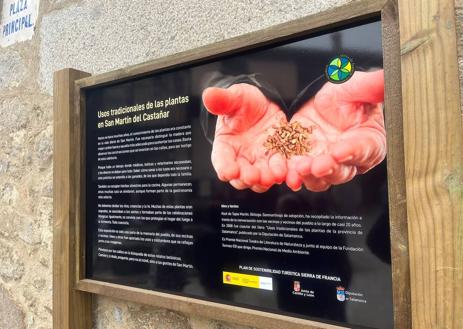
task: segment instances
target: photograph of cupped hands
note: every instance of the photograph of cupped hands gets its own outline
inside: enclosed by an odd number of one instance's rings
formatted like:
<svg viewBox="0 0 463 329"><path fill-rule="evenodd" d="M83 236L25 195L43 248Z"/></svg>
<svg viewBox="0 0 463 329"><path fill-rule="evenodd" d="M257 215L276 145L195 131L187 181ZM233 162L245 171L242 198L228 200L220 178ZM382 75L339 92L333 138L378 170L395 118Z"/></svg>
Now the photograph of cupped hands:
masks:
<svg viewBox="0 0 463 329"><path fill-rule="evenodd" d="M202 95L203 103L207 111L217 118L211 156L212 164L220 181L229 182L236 189L250 189L259 193L265 192L275 184L286 183L291 190L297 191L303 188L315 192L327 191L331 186L347 183L357 175L365 173L383 161L386 155L386 137L383 112L384 92L384 70L367 72L356 71L346 83L336 84L327 82L289 118L280 105L265 96L258 86L246 83L233 84L227 88L211 87L205 89Z"/></svg>

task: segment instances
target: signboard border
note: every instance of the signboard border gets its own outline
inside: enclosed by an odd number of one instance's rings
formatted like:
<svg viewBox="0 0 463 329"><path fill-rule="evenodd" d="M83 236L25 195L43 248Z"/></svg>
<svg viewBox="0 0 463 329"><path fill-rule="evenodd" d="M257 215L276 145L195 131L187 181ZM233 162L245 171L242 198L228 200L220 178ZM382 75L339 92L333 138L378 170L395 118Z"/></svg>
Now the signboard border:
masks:
<svg viewBox="0 0 463 329"><path fill-rule="evenodd" d="M73 329L91 328L92 294L107 296L215 319L266 329L279 328L341 328L329 324L186 297L92 280L85 279L85 100L85 90L127 80L203 62L278 42L319 32L374 17L381 17L383 37L383 50L385 81L385 107L390 110L385 112L388 155L388 174L394 314L395 328L411 328L410 275L406 206L402 101L400 42L397 3L393 0L361 0L321 13L213 44L100 75L91 76L87 73L70 69L55 72L54 99L55 130L54 169L54 248L53 253L54 277L54 328Z"/></svg>

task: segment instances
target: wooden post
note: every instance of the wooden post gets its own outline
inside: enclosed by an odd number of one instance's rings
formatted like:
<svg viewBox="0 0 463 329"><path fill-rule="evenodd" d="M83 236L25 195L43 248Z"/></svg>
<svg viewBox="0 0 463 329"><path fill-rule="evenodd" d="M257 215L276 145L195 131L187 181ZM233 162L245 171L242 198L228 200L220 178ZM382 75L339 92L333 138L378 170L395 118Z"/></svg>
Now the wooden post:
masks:
<svg viewBox="0 0 463 329"><path fill-rule="evenodd" d="M399 0L404 127L407 203L411 274L412 310L413 328L428 329L444 328L455 329L463 329L463 185L462 181L463 167L463 136L457 58L454 0Z"/></svg>
<svg viewBox="0 0 463 329"><path fill-rule="evenodd" d="M53 198L54 202L53 213L54 218L53 237L53 329L92 329L92 295L75 290L75 285L77 281L76 270L76 252L75 248L76 228L76 199L79 192L76 188L76 163L73 159L78 151L73 140L79 126L76 126L74 98L74 82L91 74L70 69L65 69L55 73L54 78L54 137Z"/></svg>

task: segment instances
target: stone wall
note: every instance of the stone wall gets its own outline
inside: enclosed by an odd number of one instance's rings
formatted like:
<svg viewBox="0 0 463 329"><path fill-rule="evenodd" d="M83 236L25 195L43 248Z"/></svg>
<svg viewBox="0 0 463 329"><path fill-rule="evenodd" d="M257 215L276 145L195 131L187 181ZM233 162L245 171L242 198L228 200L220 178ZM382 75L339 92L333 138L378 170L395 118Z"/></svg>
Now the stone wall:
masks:
<svg viewBox="0 0 463 329"><path fill-rule="evenodd" d="M219 0L178 0L174 1L152 0L41 0L40 11L33 40L16 44L7 48L0 48L0 299L0 329L47 329L52 327L52 160L53 153L52 78L54 70L70 67L96 74L138 63L264 28L349 2L349 0L290 0L286 1L256 0L223 1ZM153 329L221 329L242 327L155 308L98 297L95 306L94 327L100 329L124 328ZM459 14L463 15L463 0L456 0ZM463 43L460 37L460 50Z"/></svg>

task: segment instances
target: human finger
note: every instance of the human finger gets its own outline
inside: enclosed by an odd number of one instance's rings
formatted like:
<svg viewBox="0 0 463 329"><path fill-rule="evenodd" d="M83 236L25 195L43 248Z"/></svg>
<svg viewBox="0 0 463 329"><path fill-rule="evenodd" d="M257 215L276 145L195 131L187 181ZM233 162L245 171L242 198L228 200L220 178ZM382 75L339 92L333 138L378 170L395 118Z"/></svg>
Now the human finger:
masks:
<svg viewBox="0 0 463 329"><path fill-rule="evenodd" d="M240 157L239 159L238 157L238 162L240 170L240 180L242 181L249 186L252 186L258 184L260 180L260 174L258 169L254 166L246 159L242 157Z"/></svg>
<svg viewBox="0 0 463 329"><path fill-rule="evenodd" d="M359 71L355 72L351 79L344 84L338 86L343 86L344 90L344 101L369 103L373 104L382 103L384 100L384 70L377 70L379 71L365 72L361 72Z"/></svg>
<svg viewBox="0 0 463 329"><path fill-rule="evenodd" d="M275 153L269 158L268 163L269 168L274 178L275 182L275 183L280 184L285 181L286 176L288 171L286 158L281 154L279 153Z"/></svg>
<svg viewBox="0 0 463 329"><path fill-rule="evenodd" d="M239 190L243 190L249 188L250 186L244 183L242 180L238 179L234 179L229 181L230 185L232 185L235 189Z"/></svg>
<svg viewBox="0 0 463 329"><path fill-rule="evenodd" d="M319 108L323 108L330 104L335 100L339 103L365 103L376 104L384 102L384 70L377 70L379 71L367 72L356 71L351 79L344 83L338 84L326 83L315 96L315 105Z"/></svg>
<svg viewBox="0 0 463 329"><path fill-rule="evenodd" d="M219 179L226 182L239 177L240 173L240 169L238 164L236 160L236 155L235 151L229 144L221 142L215 141L213 147L211 154L211 161Z"/></svg>
<svg viewBox="0 0 463 329"><path fill-rule="evenodd" d="M243 110L245 114L250 111L257 113L264 111L271 103L263 93L255 86L244 83L235 84L227 88L210 87L205 89L202 96L203 102L207 110L214 115L233 115L237 112Z"/></svg>
<svg viewBox="0 0 463 329"><path fill-rule="evenodd" d="M265 159L260 159L253 165L259 170L260 180L258 184L259 185L265 188L266 187L271 187L274 183L275 185L275 177L269 167L269 162Z"/></svg>
<svg viewBox="0 0 463 329"><path fill-rule="evenodd" d="M341 140L332 146L331 154L336 161L340 163L362 167L371 167L381 162L386 157L386 142L384 134L373 133L368 131L369 132L362 132L345 139Z"/></svg>
<svg viewBox="0 0 463 329"><path fill-rule="evenodd" d="M303 184L307 190L314 192L323 192L329 189L332 186L327 181L322 178L318 178L310 174L308 174L302 178L303 180Z"/></svg>
<svg viewBox="0 0 463 329"><path fill-rule="evenodd" d="M306 176L310 174L311 174L312 161L312 157L307 156L303 156L298 161L296 167L296 171L302 176Z"/></svg>
<svg viewBox="0 0 463 329"><path fill-rule="evenodd" d="M270 188L270 186L255 185L250 187L251 190L257 193L263 193L269 190Z"/></svg>
<svg viewBox="0 0 463 329"><path fill-rule="evenodd" d="M318 178L331 175L338 169L338 165L331 155L329 154L322 154L318 156L313 158L311 166L311 174Z"/></svg>
<svg viewBox="0 0 463 329"><path fill-rule="evenodd" d="M238 105L236 100L237 96L237 92L229 89L220 88L216 87L209 87L204 90L202 96L203 102L207 110L211 113L215 115L230 115L234 113L237 109L237 105Z"/></svg>
<svg viewBox="0 0 463 329"><path fill-rule="evenodd" d="M339 165L335 171L330 175L326 176L323 177L324 181L332 185L338 185L346 183L353 179L356 176L357 172L357 168L356 166L346 165Z"/></svg>
<svg viewBox="0 0 463 329"><path fill-rule="evenodd" d="M299 161L299 157L295 157L291 159L287 162L288 169L286 177L286 183L289 188L294 191L299 191L302 187L303 182L301 177L297 171L297 166Z"/></svg>

